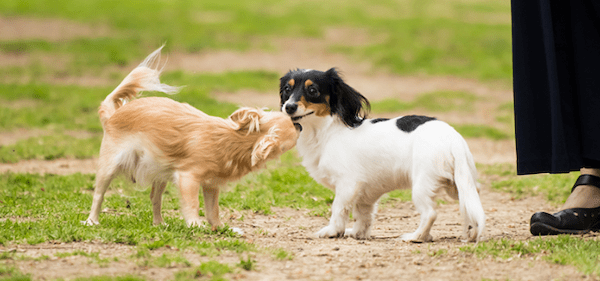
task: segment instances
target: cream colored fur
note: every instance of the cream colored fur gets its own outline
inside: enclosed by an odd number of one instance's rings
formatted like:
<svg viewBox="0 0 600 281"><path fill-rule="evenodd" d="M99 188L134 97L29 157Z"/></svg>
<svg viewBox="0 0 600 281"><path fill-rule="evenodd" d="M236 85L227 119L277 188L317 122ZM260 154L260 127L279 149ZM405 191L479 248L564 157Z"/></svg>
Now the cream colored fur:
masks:
<svg viewBox="0 0 600 281"><path fill-rule="evenodd" d="M162 97L151 97L135 99L141 91L157 91L174 94L179 88L159 83L160 72L157 68L160 52L160 48L145 58L143 63L133 70L123 81L100 105L99 115L104 131L100 152L93 203L89 217L84 223L88 225L98 224L101 207L105 193L112 179L120 174L124 174L133 181L145 186L152 185L150 197L153 204L153 224L163 224L161 213L162 195L168 181L174 182L178 187L181 198L181 211L188 226L202 224L199 215L199 190L202 185L207 220L214 229L220 225L218 206L219 187L227 181L235 180L260 167L268 160L276 158L295 145L298 133L291 120L286 114L279 112L266 112L260 109L240 108L226 119L210 116L187 104L181 103Z"/></svg>

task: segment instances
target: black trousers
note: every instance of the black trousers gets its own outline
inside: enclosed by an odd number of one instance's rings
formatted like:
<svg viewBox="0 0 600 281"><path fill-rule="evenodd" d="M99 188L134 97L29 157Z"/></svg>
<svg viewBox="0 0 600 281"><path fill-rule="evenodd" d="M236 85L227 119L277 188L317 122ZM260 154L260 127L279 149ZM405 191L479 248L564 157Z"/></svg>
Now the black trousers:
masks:
<svg viewBox="0 0 600 281"><path fill-rule="evenodd" d="M518 174L548 173L560 173L578 170L583 167L600 168L600 1L590 0L512 0L513 75L514 95L515 126Z"/></svg>

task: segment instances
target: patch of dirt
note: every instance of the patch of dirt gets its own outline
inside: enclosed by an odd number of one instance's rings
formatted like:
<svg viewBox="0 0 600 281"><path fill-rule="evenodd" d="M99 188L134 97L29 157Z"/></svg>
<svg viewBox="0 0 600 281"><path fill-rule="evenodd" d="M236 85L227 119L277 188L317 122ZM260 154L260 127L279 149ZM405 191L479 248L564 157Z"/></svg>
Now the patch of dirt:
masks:
<svg viewBox="0 0 600 281"><path fill-rule="evenodd" d="M0 131L0 146L5 146L12 145L21 140L24 140L29 138L42 136L49 135L50 131L45 130L41 129L29 129L20 128L10 131Z"/></svg>
<svg viewBox="0 0 600 281"><path fill-rule="evenodd" d="M4 17L0 16L0 38L5 41L10 40L18 40L39 39L56 42L69 39L85 37L86 38L92 38L106 36L110 34L110 30L107 26L101 25L96 25L92 26L73 21L63 20L65 19L47 18L43 19L39 18L19 17Z"/></svg>
<svg viewBox="0 0 600 281"><path fill-rule="evenodd" d="M60 158L62 159L48 160L24 160L14 164L0 163L0 173L12 172L15 173L26 173L49 174L67 175L76 173L91 174L96 174L97 158L89 159L74 159Z"/></svg>
<svg viewBox="0 0 600 281"><path fill-rule="evenodd" d="M46 130L37 128L29 129L22 128L18 128L10 131L0 131L0 146L5 146L14 144L19 141L29 139L29 138L45 136L57 133L51 130ZM82 139L90 138L101 135L103 134L99 133L86 131L66 130L58 133L67 135L75 138ZM22 102L15 102L20 105L28 106L37 101L31 101L25 100Z"/></svg>

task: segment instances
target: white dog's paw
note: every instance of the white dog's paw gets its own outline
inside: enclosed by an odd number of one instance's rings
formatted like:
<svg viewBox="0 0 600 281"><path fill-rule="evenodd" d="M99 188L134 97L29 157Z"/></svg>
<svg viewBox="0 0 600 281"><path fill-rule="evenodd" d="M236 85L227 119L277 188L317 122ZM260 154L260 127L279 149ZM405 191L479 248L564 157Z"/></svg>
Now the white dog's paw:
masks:
<svg viewBox="0 0 600 281"><path fill-rule="evenodd" d="M418 243L429 242L433 241L432 236L429 234L423 235L425 234L413 233L406 233L401 236L401 240L408 242Z"/></svg>
<svg viewBox="0 0 600 281"><path fill-rule="evenodd" d="M330 225L323 228L316 233L316 237L317 236L320 238L329 238L342 237L344 234L344 229L338 230L334 227Z"/></svg>
<svg viewBox="0 0 600 281"><path fill-rule="evenodd" d="M359 240L368 239L370 238L370 233L367 233L370 231L360 230L359 230L355 228L349 228L345 230L344 236L347 237L351 237Z"/></svg>
<svg viewBox="0 0 600 281"><path fill-rule="evenodd" d="M99 225L99 222L90 218L88 218L88 219L84 221L80 221L81 223L82 224L88 226Z"/></svg>

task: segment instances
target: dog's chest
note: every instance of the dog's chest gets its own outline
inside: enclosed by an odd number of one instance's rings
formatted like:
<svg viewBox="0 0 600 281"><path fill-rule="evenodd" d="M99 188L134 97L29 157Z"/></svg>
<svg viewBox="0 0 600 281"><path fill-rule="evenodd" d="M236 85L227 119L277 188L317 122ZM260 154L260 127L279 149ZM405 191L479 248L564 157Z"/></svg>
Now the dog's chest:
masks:
<svg viewBox="0 0 600 281"><path fill-rule="evenodd" d="M330 155L326 154L324 155L322 150L320 147L308 146L304 146L300 144L297 147L299 153L302 158L302 164L306 169L310 175L312 177L318 182L323 185L329 188L334 189L335 186L336 172L335 170L336 166L327 164Z"/></svg>

